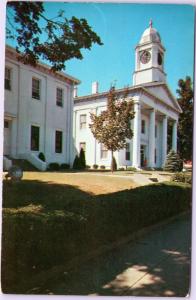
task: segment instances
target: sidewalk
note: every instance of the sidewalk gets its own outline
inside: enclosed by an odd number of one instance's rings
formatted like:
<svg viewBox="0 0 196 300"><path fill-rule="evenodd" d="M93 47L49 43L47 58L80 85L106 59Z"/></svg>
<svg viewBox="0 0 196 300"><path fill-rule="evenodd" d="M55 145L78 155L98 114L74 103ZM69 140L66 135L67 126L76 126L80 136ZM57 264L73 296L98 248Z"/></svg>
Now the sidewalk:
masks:
<svg viewBox="0 0 196 300"><path fill-rule="evenodd" d="M120 171L118 174L114 173L115 174L107 173L108 174L102 173L91 173L91 175L96 176L106 177L121 178L125 180L131 180L137 184L138 186L142 186L151 184L154 182L150 179L152 178L155 179L153 178L157 179L157 182L162 182L169 181L171 177L171 174L165 172L155 171L147 171L143 173L137 172L122 172L122 174L120 174ZM89 173L85 173L84 171L83 175L89 175Z"/></svg>
<svg viewBox="0 0 196 300"><path fill-rule="evenodd" d="M189 293L190 279L190 256L191 234L190 215L178 218L170 223L154 229L135 241L122 246L117 249L99 257L91 260L87 263L82 265L77 269L69 273L65 273L59 281L51 286L50 290L44 291L45 293L71 295L122 295L126 296L130 295L135 296L169 296L184 297Z"/></svg>

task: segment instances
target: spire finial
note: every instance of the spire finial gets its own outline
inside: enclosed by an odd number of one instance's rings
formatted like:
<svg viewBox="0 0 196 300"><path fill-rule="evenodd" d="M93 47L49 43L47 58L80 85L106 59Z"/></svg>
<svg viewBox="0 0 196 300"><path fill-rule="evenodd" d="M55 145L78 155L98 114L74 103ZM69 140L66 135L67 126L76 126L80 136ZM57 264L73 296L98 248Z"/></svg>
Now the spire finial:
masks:
<svg viewBox="0 0 196 300"><path fill-rule="evenodd" d="M152 28L153 22L151 18L149 24L150 28Z"/></svg>

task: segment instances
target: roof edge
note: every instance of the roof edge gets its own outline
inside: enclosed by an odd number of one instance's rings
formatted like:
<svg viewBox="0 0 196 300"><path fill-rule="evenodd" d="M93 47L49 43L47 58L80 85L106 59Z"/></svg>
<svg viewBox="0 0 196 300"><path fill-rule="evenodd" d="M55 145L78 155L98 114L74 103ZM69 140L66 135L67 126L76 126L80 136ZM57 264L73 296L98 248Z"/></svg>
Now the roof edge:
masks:
<svg viewBox="0 0 196 300"><path fill-rule="evenodd" d="M57 74L71 81L75 84L77 85L81 83L82 82L78 79L62 71L52 72L50 66L43 62L38 61L37 64L37 66L41 66L42 67L46 70L51 72L54 74ZM16 49L13 47L9 45L6 45L5 49L6 53L7 51L11 51L16 57L19 57L19 53L17 53ZM31 67L36 68L36 65L35 67L30 65L31 64L29 64Z"/></svg>
<svg viewBox="0 0 196 300"><path fill-rule="evenodd" d="M108 90L107 92L103 92L95 94L90 94L82 96L78 96L74 98L74 100L75 102L83 100L83 101L88 100L92 98L96 98L97 99L107 95L109 92ZM139 86L133 86L117 89L115 89L115 91L118 95L119 94L123 92L128 90L129 91L141 89L142 87L138 85Z"/></svg>

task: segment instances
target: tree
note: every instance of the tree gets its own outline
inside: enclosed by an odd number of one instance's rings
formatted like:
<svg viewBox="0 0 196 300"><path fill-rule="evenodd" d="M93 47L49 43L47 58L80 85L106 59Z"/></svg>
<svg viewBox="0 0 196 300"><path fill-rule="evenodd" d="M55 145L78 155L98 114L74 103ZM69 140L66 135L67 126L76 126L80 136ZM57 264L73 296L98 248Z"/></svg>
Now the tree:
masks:
<svg viewBox="0 0 196 300"><path fill-rule="evenodd" d="M81 169L85 169L86 167L85 153L82 147L80 150L79 160L80 160Z"/></svg>
<svg viewBox="0 0 196 300"><path fill-rule="evenodd" d="M73 163L73 169L74 169L78 170L81 169L80 158L79 159L78 155L76 155Z"/></svg>
<svg viewBox="0 0 196 300"><path fill-rule="evenodd" d="M19 58L23 63L35 66L40 58L46 60L52 64L51 70L56 71L63 70L66 61L72 58L82 59L83 57L80 49L91 49L93 43L100 45L102 45L101 39L91 28L85 19L78 19L73 16L69 21L64 15L64 11L59 11L58 16L55 18L50 19L44 14L45 10L43 2L12 1L7 3L7 20L6 33L8 38L14 39L17 43L16 51L20 54Z"/></svg>
<svg viewBox="0 0 196 300"><path fill-rule="evenodd" d="M133 105L133 101L125 101L128 93L126 89L125 93L118 97L114 87L112 87L108 93L107 102L107 109L101 112L98 116L92 113L90 117L92 122L89 126L95 138L109 150L111 151L112 157L113 162L113 157L114 152L126 147L126 139L131 139L133 135L133 132L130 126L130 121L134 118ZM114 168L114 164L111 162L111 169L113 173Z"/></svg>
<svg viewBox="0 0 196 300"><path fill-rule="evenodd" d="M179 117L178 128L178 149L181 159L186 160L192 160L192 156L193 136L193 91L191 78L187 76L185 79L186 80L180 79L178 83L179 89L177 89L177 92L179 96L178 98L178 102L182 110L182 112Z"/></svg>
<svg viewBox="0 0 196 300"><path fill-rule="evenodd" d="M178 154L173 150L171 150L168 154L166 160L164 168L164 171L177 172L181 171L183 167L183 163Z"/></svg>

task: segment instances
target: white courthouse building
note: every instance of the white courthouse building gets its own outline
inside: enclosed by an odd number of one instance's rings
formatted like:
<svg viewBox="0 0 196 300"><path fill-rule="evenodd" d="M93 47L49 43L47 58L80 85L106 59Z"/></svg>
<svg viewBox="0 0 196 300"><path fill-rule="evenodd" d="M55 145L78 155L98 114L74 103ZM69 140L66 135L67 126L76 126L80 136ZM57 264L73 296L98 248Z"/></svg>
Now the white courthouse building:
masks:
<svg viewBox="0 0 196 300"><path fill-rule="evenodd" d="M164 165L167 153L167 146L168 124L172 124L172 149L177 150L177 127L178 117L181 109L176 99L172 94L167 84L167 77L164 68L164 59L165 49L163 45L159 34L156 29L152 27L151 21L149 27L144 31L138 44L135 49L135 70L133 76L133 85L128 88L128 92L127 100L132 99L134 103L135 118L132 121L132 127L134 135L132 139L127 141L126 148L115 153L115 156L118 166L132 166L138 168L145 166L155 168L161 167ZM102 111L106 109L107 101L107 92L99 93L98 88L98 82L92 84L92 94L87 96L77 97L77 93L75 93L74 116L74 130L73 135L77 152L83 147L86 154L86 163L91 166L95 164L109 167L111 163L111 153L95 140L89 128L90 118L90 113L92 112L98 115ZM117 89L116 92L120 95L126 89Z"/></svg>
<svg viewBox="0 0 196 300"><path fill-rule="evenodd" d="M4 165L9 164L11 158L28 160L40 170L45 170L48 163L53 162L72 164L74 156L73 131L73 90L75 85L80 84L78 80L62 72L58 72L54 73L50 71L50 66L39 63L36 68L18 61L18 55L13 48L6 46L5 76L5 90L4 113ZM38 157L40 152L44 153L46 159L46 163L42 162Z"/></svg>

